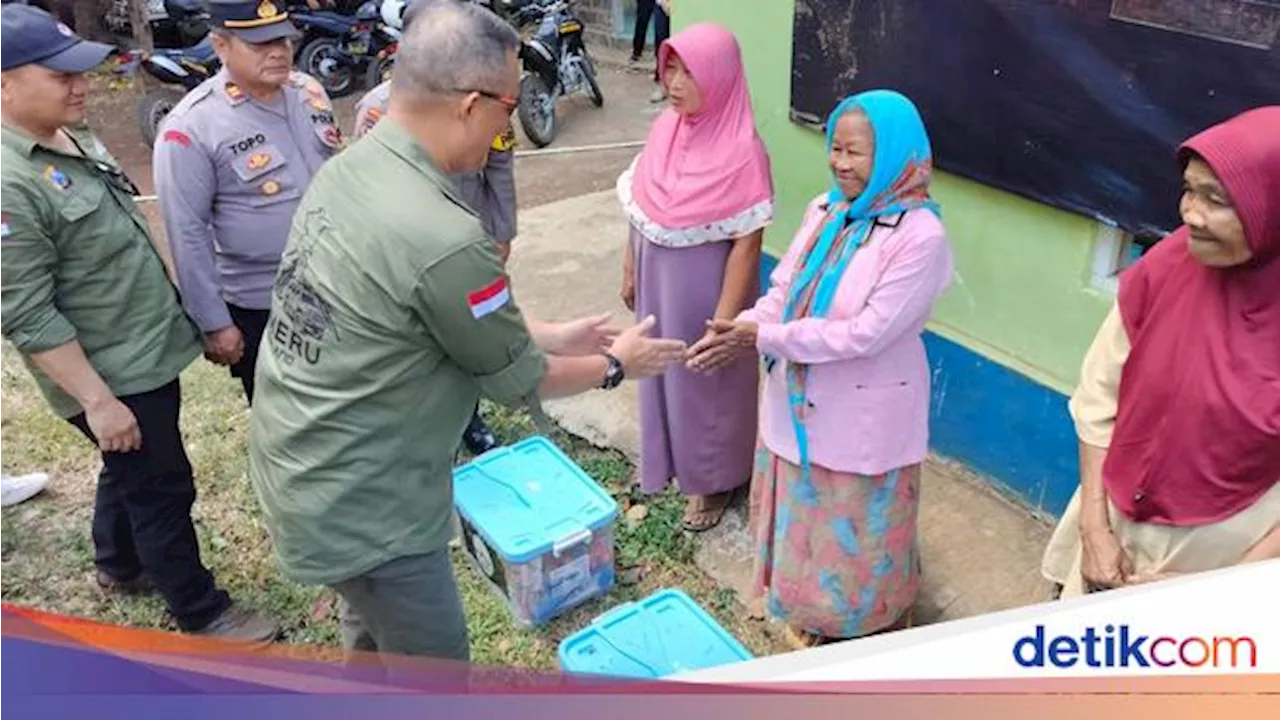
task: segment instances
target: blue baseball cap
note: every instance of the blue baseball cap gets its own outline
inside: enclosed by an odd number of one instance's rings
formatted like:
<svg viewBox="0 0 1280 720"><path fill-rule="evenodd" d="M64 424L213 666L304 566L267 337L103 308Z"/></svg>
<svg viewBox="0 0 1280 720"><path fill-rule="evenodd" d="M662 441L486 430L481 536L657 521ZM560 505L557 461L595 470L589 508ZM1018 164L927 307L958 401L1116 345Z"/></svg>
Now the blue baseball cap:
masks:
<svg viewBox="0 0 1280 720"><path fill-rule="evenodd" d="M43 10L26 4L13 3L4 5L0 13L0 70L10 70L30 64L37 64L55 71L71 73L87 72L101 64L116 48L110 45L87 41L79 37L68 27Z"/></svg>

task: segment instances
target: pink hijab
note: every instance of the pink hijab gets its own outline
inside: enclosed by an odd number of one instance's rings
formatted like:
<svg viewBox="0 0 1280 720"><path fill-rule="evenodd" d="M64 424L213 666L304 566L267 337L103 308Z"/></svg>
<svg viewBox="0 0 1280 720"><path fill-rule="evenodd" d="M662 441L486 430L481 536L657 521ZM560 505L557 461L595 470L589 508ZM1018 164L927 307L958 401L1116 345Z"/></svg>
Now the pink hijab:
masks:
<svg viewBox="0 0 1280 720"><path fill-rule="evenodd" d="M672 36L659 50L659 66L664 74L671 52L680 57L701 92L703 105L698 113L684 117L668 107L655 121L632 177L632 197L649 219L666 229L684 229L729 219L773 197L769 158L763 143L757 134L738 42L731 32L715 24L695 24Z"/></svg>

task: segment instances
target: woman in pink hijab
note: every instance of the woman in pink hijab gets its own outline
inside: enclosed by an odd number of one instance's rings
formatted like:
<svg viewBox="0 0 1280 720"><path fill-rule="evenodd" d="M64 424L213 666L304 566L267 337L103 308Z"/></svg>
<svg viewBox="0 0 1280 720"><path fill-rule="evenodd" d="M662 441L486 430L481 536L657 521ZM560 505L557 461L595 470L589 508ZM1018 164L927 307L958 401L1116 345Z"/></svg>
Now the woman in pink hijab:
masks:
<svg viewBox="0 0 1280 720"><path fill-rule="evenodd" d="M618 194L631 222L622 287L623 302L639 316L656 315L655 335L694 343L708 333L708 321L733 318L754 304L759 294L758 273L763 230L773 217L773 190L768 156L756 130L739 47L732 33L714 24L696 24L671 37L659 50L659 69L671 105L654 122L643 151L618 181ZM737 490L750 480L757 423L758 360L748 355L711 373L699 374L680 367L640 383L642 449L639 476L644 492L659 492L673 479L688 498L684 524L687 531L702 531L716 526Z"/></svg>

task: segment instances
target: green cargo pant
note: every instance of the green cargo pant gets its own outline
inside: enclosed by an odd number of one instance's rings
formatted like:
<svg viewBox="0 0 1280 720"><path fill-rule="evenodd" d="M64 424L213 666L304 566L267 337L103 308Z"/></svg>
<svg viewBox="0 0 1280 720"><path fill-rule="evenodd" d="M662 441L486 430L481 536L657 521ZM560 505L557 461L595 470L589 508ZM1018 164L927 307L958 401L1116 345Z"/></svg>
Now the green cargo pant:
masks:
<svg viewBox="0 0 1280 720"><path fill-rule="evenodd" d="M344 646L350 650L470 661L469 639L465 615L454 577L448 548L426 554L397 558L360 575L332 586L341 597L341 624Z"/></svg>

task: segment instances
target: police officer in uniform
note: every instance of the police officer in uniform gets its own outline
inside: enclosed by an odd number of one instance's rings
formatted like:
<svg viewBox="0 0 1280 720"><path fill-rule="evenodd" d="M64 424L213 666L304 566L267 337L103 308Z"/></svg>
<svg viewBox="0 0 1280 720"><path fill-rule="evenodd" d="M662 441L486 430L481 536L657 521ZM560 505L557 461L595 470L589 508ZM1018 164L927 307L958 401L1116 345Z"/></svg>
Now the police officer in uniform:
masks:
<svg viewBox="0 0 1280 720"><path fill-rule="evenodd" d="M138 191L100 141L83 125L88 85L85 73L102 63L113 48L83 40L42 10L21 4L3 6L0 81L2 131L0 215L0 321L5 339L19 352L49 405L102 451L92 524L97 584L109 592L160 593L182 631L256 643L273 638L278 628L267 617L233 602L202 563L190 512L197 493L179 425L181 372L201 353L198 332L184 313L149 234L147 222L133 202Z"/></svg>
<svg viewBox="0 0 1280 720"><path fill-rule="evenodd" d="M270 306L270 295L294 211L313 176L327 159L342 148L345 140L335 121L331 101L317 80L292 70L292 40L300 35L289 19L282 0L210 0L214 47L223 63L221 71L187 95L165 119L154 149L155 184L185 305L204 335L205 357L230 367L252 404L257 353Z"/></svg>
<svg viewBox="0 0 1280 720"><path fill-rule="evenodd" d="M504 263L508 260L517 229L517 203L514 169L515 130L509 121L503 131L493 139L484 168L479 172L459 172L450 176L464 202L477 212L487 234L496 242L499 255ZM358 138L371 129L386 112L390 100L391 82L385 81L365 94L357 105L353 136ZM498 440L481 415L478 406L463 434L463 444L472 455L477 456L498 446ZM403 13L403 25L407 28L425 0L416 0Z"/></svg>

